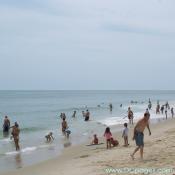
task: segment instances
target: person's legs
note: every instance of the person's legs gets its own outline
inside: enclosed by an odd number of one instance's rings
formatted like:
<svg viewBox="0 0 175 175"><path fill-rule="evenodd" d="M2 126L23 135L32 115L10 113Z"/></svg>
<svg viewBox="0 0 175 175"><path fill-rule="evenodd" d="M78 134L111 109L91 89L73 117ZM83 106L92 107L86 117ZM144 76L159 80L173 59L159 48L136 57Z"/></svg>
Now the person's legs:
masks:
<svg viewBox="0 0 175 175"><path fill-rule="evenodd" d="M134 156L136 152L140 149L140 146L136 147L136 148L132 154L131 153L131 157L134 161Z"/></svg>
<svg viewBox="0 0 175 175"><path fill-rule="evenodd" d="M20 150L19 143L19 139L15 138L14 140L16 149L16 151Z"/></svg>
<svg viewBox="0 0 175 175"><path fill-rule="evenodd" d="M140 147L140 156L142 160L143 158L143 148L145 147L141 146Z"/></svg>

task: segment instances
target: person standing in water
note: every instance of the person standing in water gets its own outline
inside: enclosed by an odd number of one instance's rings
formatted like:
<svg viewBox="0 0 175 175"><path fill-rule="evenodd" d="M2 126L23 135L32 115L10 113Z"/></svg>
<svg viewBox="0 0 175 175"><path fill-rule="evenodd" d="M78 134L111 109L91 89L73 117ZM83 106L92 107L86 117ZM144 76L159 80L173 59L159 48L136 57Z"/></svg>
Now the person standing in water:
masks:
<svg viewBox="0 0 175 175"><path fill-rule="evenodd" d="M167 109L166 107L165 111L166 121L167 119Z"/></svg>
<svg viewBox="0 0 175 175"><path fill-rule="evenodd" d="M149 125L149 115L146 113L145 113L143 118L137 122L136 126L134 127L133 140L135 140L137 146L133 153L130 155L133 160L134 160L134 156L137 151L140 150L140 155L141 159L143 159L143 155L144 141L144 131L147 126L149 133L149 135L151 135L151 131Z"/></svg>
<svg viewBox="0 0 175 175"><path fill-rule="evenodd" d="M5 116L3 126L3 133L9 133L10 125L10 121L7 116Z"/></svg>
<svg viewBox="0 0 175 175"><path fill-rule="evenodd" d="M20 150L19 141L19 135L20 131L19 126L17 122L16 121L13 127L12 125L12 132L11 133L14 140L15 145L16 149L16 151L19 151Z"/></svg>
<svg viewBox="0 0 175 175"><path fill-rule="evenodd" d="M174 110L172 106L171 111L172 119L174 116Z"/></svg>
<svg viewBox="0 0 175 175"><path fill-rule="evenodd" d="M85 120L85 121L89 121L90 116L90 112L87 110L86 109Z"/></svg>
<svg viewBox="0 0 175 175"><path fill-rule="evenodd" d="M160 114L160 105L158 100L156 110L156 114Z"/></svg>
<svg viewBox="0 0 175 175"><path fill-rule="evenodd" d="M75 118L76 116L76 111L74 111L72 117Z"/></svg>
<svg viewBox="0 0 175 175"><path fill-rule="evenodd" d="M152 107L152 104L150 99L149 97L148 108L150 111Z"/></svg>
<svg viewBox="0 0 175 175"><path fill-rule="evenodd" d="M129 124L133 124L133 112L129 106L128 108L128 114Z"/></svg>
<svg viewBox="0 0 175 175"><path fill-rule="evenodd" d="M65 136L66 134L66 130L68 127L67 123L65 118L63 118L62 125L62 132Z"/></svg>
<svg viewBox="0 0 175 175"><path fill-rule="evenodd" d="M109 104L110 112L112 112L113 107L112 103Z"/></svg>

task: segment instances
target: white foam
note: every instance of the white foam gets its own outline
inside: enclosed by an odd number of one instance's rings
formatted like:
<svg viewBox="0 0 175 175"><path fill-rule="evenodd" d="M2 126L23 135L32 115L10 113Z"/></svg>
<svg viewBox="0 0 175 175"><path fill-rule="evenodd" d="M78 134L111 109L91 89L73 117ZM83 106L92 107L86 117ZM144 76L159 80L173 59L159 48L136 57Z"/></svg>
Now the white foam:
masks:
<svg viewBox="0 0 175 175"><path fill-rule="evenodd" d="M9 138L3 138L5 139L1 139L0 142L8 143L14 141Z"/></svg>
<svg viewBox="0 0 175 175"><path fill-rule="evenodd" d="M25 153L34 151L38 148L36 147L27 147L19 151L6 152L5 155L15 155L19 153Z"/></svg>
<svg viewBox="0 0 175 175"><path fill-rule="evenodd" d="M20 152L24 153L34 151L38 148L36 147L27 147L25 148L20 151Z"/></svg>
<svg viewBox="0 0 175 175"><path fill-rule="evenodd" d="M124 122L128 123L128 117L125 115L122 116L124 117L108 117L104 119L97 121L98 124L102 124L104 125L111 126L126 123ZM155 111L151 110L150 113L151 117L150 115L150 119L160 119L165 118L165 113L164 115L160 114L156 114ZM136 122L144 116L144 112L135 112L134 115L134 122Z"/></svg>
<svg viewBox="0 0 175 175"><path fill-rule="evenodd" d="M14 151L10 152L6 152L5 155L15 155L19 153L19 151Z"/></svg>

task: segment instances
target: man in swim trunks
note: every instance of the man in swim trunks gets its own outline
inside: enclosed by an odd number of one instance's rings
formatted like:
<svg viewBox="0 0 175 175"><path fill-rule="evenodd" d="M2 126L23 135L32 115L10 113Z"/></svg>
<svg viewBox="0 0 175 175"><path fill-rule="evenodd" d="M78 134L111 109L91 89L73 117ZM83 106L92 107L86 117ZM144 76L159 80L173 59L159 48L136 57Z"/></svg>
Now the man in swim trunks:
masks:
<svg viewBox="0 0 175 175"><path fill-rule="evenodd" d="M4 132L8 133L10 128L10 121L7 116L5 116L4 121L3 128L3 132Z"/></svg>
<svg viewBox="0 0 175 175"><path fill-rule="evenodd" d="M140 153L141 159L143 159L143 155L144 141L144 135L143 133L145 129L145 127L147 127L149 132L149 135L151 135L151 132L149 126L149 114L147 113L145 113L143 118L137 122L136 127L135 125L134 131L133 140L135 140L137 147L134 151L133 154L131 154L132 159L134 159L134 156L136 152L140 149Z"/></svg>

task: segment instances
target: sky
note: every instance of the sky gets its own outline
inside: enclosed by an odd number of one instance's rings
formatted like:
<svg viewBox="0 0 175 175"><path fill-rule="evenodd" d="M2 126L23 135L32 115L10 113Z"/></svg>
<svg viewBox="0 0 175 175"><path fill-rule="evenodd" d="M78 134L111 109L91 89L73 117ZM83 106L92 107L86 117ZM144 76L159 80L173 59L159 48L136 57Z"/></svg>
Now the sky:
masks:
<svg viewBox="0 0 175 175"><path fill-rule="evenodd" d="M174 72L175 58L175 0L65 0L32 0L28 1L20 0L0 0L0 89L3 90L175 90Z"/></svg>

